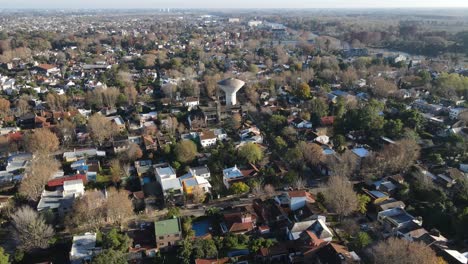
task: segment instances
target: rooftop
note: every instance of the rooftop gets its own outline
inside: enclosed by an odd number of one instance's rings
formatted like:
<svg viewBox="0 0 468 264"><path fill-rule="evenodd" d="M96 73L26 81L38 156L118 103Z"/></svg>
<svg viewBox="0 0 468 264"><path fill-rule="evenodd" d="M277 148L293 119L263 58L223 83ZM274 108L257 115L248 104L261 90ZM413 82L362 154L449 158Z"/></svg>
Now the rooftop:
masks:
<svg viewBox="0 0 468 264"><path fill-rule="evenodd" d="M156 237L174 234L180 233L181 231L180 223L179 218L172 218L167 220L157 221L155 223L155 231Z"/></svg>

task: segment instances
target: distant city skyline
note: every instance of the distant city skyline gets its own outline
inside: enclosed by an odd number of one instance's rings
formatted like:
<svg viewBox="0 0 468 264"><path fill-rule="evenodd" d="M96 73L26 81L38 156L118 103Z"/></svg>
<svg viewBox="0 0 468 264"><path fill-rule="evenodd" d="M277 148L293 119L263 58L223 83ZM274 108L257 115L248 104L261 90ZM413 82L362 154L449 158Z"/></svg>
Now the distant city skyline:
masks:
<svg viewBox="0 0 468 264"><path fill-rule="evenodd" d="M76 0L72 1L58 0L0 0L0 8L43 8L50 9L54 8L63 9L74 9L78 8L83 9L108 8L130 9L145 8L243 8L339 8L407 8L411 7L418 8L441 8L446 7L450 8L459 7L468 7L468 0L448 0L444 1L438 0L359 0L352 1L346 0L330 0L326 1L310 0L271 0L267 1L261 0L238 0L234 1L204 0L193 1L189 0L135 0L131 1L125 0Z"/></svg>

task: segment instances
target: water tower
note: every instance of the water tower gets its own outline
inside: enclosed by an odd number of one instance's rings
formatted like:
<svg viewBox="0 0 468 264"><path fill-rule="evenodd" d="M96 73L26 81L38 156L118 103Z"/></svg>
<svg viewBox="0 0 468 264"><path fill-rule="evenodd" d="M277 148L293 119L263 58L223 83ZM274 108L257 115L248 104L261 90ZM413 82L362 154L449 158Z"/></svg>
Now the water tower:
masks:
<svg viewBox="0 0 468 264"><path fill-rule="evenodd" d="M232 78L228 78L217 83L224 92L225 92L226 98L226 104L227 106L231 106L236 105L237 102L236 97L237 92L245 85L244 81Z"/></svg>

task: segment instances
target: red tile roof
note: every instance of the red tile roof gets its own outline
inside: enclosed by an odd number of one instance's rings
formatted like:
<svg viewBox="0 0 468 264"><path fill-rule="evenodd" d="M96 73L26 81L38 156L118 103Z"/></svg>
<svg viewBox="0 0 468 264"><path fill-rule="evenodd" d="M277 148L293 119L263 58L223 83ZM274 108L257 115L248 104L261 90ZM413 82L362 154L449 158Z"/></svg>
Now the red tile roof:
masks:
<svg viewBox="0 0 468 264"><path fill-rule="evenodd" d="M83 184L86 184L87 180L86 175L82 174L78 174L76 175L68 176L57 178L51 180L47 183L48 187L53 187L62 186L66 180L67 181L76 180L81 179L83 182Z"/></svg>
<svg viewBox="0 0 468 264"><path fill-rule="evenodd" d="M333 116L324 116L326 117L322 117L321 120L321 124L324 125L332 125L334 122L335 117Z"/></svg>
<svg viewBox="0 0 468 264"><path fill-rule="evenodd" d="M195 259L195 264L224 264L228 262L229 260L229 258L225 257L227 258L215 259Z"/></svg>

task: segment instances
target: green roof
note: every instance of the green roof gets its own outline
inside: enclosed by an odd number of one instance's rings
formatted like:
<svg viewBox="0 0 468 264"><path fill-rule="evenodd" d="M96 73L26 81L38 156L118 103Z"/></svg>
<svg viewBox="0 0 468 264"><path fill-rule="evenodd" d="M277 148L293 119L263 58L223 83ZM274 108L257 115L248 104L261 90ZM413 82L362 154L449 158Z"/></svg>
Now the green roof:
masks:
<svg viewBox="0 0 468 264"><path fill-rule="evenodd" d="M179 233L181 232L180 223L179 219L177 218L171 218L173 219L169 219L155 222L155 232L156 236L162 236Z"/></svg>

